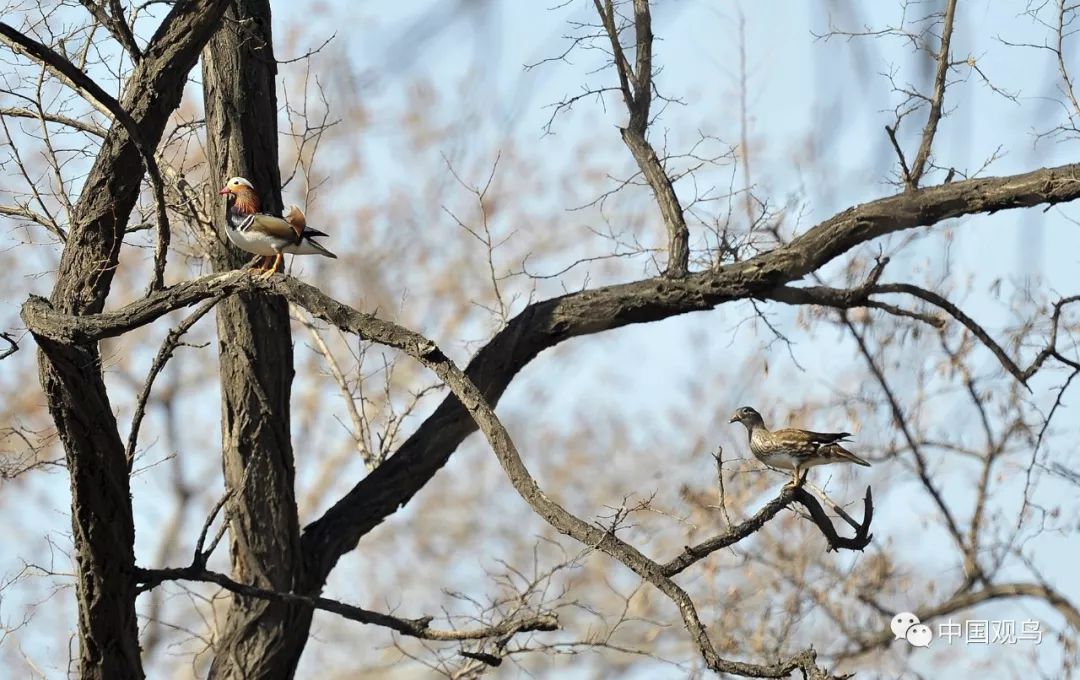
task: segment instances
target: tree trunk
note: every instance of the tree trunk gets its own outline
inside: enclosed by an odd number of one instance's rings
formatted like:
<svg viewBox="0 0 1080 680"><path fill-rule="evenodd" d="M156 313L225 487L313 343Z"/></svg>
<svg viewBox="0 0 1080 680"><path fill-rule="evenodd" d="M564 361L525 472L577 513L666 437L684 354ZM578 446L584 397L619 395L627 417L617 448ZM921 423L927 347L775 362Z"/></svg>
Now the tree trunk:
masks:
<svg viewBox="0 0 1080 680"><path fill-rule="evenodd" d="M37 337L40 380L64 449L71 486L80 649L79 676L85 680L143 678L135 606L134 526L129 483L129 466L102 376L98 344L62 344ZM115 122L102 144L76 204L51 299L54 308L69 314L92 314L102 311L118 261L127 222L139 194L144 170L137 150L124 127ZM131 114L145 143L154 146L160 140L171 112L178 106L185 80L224 9L222 0L202 0L174 6L154 35L120 103Z"/></svg>
<svg viewBox="0 0 1080 680"><path fill-rule="evenodd" d="M300 581L302 566L294 488L294 468L290 434L290 392L293 375L293 357L287 304L282 297L259 294L230 297L216 306L222 398L222 454L226 487L235 491L229 513L233 577L242 582L288 593ZM265 212L279 212L281 207L276 118L275 63L272 43L270 6L266 0L232 0L221 26L203 52L203 81L207 128L207 142L213 188L222 187L231 175L249 178L260 194ZM291 678L305 644L311 612L279 602L235 596L219 636L210 674L211 678ZM243 264L250 256L231 246L224 235L210 247L214 270L231 270ZM225 224L223 199L217 210L218 224Z"/></svg>
<svg viewBox="0 0 1080 680"><path fill-rule="evenodd" d="M72 496L71 507L76 567L76 591L79 609L80 677L86 679L143 678L135 610L134 555L134 528L129 485L129 472L124 449L102 377L98 346L65 346L39 338L39 374L52 416L65 449Z"/></svg>

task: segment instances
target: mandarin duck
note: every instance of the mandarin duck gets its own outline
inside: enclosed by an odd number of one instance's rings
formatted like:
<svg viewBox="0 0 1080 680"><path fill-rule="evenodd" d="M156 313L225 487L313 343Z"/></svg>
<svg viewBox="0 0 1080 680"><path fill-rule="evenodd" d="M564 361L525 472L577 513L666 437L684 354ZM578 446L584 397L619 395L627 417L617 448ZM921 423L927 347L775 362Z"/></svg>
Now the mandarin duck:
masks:
<svg viewBox="0 0 1080 680"><path fill-rule="evenodd" d="M266 260L273 258L273 263L262 276L268 278L281 269L284 253L296 255L318 254L331 258L338 257L314 239L329 235L307 226L303 212L295 204L281 217L259 212L260 204L258 196L252 184L243 177L232 177L218 194L226 196L227 204L226 232L230 240L241 249L262 257L262 265L265 269Z"/></svg>
<svg viewBox="0 0 1080 680"><path fill-rule="evenodd" d="M851 433L825 433L796 429L782 429L771 431L766 428L762 417L754 408L742 407L736 411L728 422L741 422L747 428L750 450L755 457L769 467L793 470L792 485L799 486L805 478L804 470L814 466L838 462L853 463L864 466L871 466L868 462L842 447L839 442L846 441Z"/></svg>

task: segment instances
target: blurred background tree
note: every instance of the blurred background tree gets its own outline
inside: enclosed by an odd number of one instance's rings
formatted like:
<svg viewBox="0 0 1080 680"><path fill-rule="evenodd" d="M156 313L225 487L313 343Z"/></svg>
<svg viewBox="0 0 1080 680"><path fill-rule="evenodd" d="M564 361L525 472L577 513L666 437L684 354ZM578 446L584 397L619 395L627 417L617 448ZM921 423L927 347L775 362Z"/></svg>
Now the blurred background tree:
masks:
<svg viewBox="0 0 1080 680"><path fill-rule="evenodd" d="M726 673L787 677L811 645L818 656L803 669L862 677L1073 677L1080 616L1071 565L1080 518L1070 399L1078 364L1076 168L1077 103L1072 72L1076 9L1065 3L758 3L568 2L321 3L298 7L247 0L139 4L85 1L4 5L0 97L0 220L4 220L3 345L0 451L4 518L0 653L17 677L384 677L556 675L662 677ZM336 300L434 339L486 391L541 489L564 507L665 565L687 546L723 534L778 498L785 478L753 461L730 412L754 404L770 424L856 432L853 448L873 469L819 468L810 479L858 520L865 486L874 488L874 539L862 552L830 552L821 532L791 500L759 529L672 577L694 602L707 641L688 633L684 609L596 545L563 534L521 500L483 437L458 409L440 379L407 355L313 317L286 282L236 295L216 278L195 312L168 306L170 290L243 261L222 239L219 182L231 174L249 174L269 207L299 203L341 259L290 261L290 273ZM144 298L177 311L99 343L51 340L19 314L32 293L69 316L128 309ZM888 623L895 612L914 611L937 632L946 622L1035 621L1042 638L980 645L936 639L924 650L893 639ZM40 390L34 334L46 338L42 366L75 365L69 390L100 380L101 402L85 448L67 440L85 402ZM332 599L401 618L371 626L255 592L234 599L236 583ZM204 565L228 584L133 571L189 565L195 545L210 546L220 527L230 537ZM66 73L62 61L84 74L129 115L157 160L160 197L125 118ZM235 427L238 404L264 386L272 404ZM263 522L279 531L288 548L252 549ZM71 511L81 492L113 504L109 513ZM155 286L155 253L168 254L162 286Z"/></svg>

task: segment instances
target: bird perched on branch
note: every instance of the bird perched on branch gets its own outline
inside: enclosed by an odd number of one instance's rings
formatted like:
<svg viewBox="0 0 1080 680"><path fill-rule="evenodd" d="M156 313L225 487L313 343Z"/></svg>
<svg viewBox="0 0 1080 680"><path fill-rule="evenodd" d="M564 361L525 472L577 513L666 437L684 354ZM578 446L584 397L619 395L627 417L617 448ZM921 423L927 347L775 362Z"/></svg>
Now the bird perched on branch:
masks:
<svg viewBox="0 0 1080 680"><path fill-rule="evenodd" d="M810 467L837 462L855 463L866 467L871 464L839 445L850 437L850 433L823 433L797 429L783 429L771 431L766 428L762 417L754 408L742 407L736 411L728 422L741 422L747 429L750 449L755 457L769 467L793 470L792 485L800 486L805 478L802 472Z"/></svg>
<svg viewBox="0 0 1080 680"><path fill-rule="evenodd" d="M260 204L258 196L252 184L243 177L232 177L218 193L227 197L227 216L226 231L229 238L239 248L262 257L261 267L265 268L266 261L273 257L273 263L262 276L268 278L280 269L285 253L296 255L317 254L332 258L338 257L316 241L316 237L327 237L325 233L306 226L306 219L302 211L294 205L281 217L259 212Z"/></svg>

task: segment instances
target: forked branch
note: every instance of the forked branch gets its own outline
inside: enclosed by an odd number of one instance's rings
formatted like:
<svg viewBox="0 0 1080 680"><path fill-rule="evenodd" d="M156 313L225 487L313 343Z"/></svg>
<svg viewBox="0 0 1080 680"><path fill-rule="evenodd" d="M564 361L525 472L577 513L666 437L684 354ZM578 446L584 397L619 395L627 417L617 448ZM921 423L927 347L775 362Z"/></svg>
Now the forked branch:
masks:
<svg viewBox="0 0 1080 680"><path fill-rule="evenodd" d="M632 68L621 45L618 21L613 0L593 0L611 45L613 60L619 79L621 92L629 114L628 126L620 130L622 137L654 194L668 235L668 263L665 275L678 279L689 272L689 232L682 209L671 180L647 137L653 93L652 72L652 52L653 38L649 0L633 0L635 36L635 64Z"/></svg>

